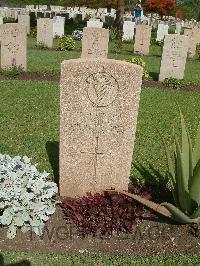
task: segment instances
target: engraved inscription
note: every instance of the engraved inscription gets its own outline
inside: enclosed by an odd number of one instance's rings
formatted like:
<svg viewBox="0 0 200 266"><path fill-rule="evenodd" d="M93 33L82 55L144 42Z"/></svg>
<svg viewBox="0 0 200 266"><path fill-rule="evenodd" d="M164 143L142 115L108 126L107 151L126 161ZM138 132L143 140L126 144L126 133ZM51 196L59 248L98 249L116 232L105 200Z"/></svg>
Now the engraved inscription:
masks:
<svg viewBox="0 0 200 266"><path fill-rule="evenodd" d="M90 75L86 80L88 84L88 96L90 100L94 105L95 106L100 107L104 107L108 106L113 103L117 95L118 89L119 86L117 81L111 74L104 72L98 72L100 73L95 73Z"/></svg>

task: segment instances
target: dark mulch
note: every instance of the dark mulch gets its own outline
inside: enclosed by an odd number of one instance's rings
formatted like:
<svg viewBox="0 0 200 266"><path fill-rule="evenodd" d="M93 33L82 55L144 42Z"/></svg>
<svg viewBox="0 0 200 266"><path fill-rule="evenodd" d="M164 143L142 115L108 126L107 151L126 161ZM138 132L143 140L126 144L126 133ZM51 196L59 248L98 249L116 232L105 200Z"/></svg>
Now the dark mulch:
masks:
<svg viewBox="0 0 200 266"><path fill-rule="evenodd" d="M14 76L7 76L1 73L0 74L0 80L28 80L47 81L60 81L60 74L51 74L47 73L31 72L27 72ZM143 81L143 87L144 89L149 88L156 88L166 90L170 90L168 87L164 86L161 82L155 81ZM200 85L190 84L191 85L186 85L181 88L181 91L194 91L199 92L200 90Z"/></svg>
<svg viewBox="0 0 200 266"><path fill-rule="evenodd" d="M46 81L60 81L60 74L55 75L55 74L44 73L32 72L24 72L24 73L17 75L13 77L14 76L7 76L1 73L0 76L0 80L29 80Z"/></svg>
<svg viewBox="0 0 200 266"><path fill-rule="evenodd" d="M0 228L0 251L17 251L43 253L49 253L70 255L75 254L96 255L140 255L144 256L153 255L174 255L199 253L200 249L200 240L191 234L191 228L187 225L178 225L165 220L164 222L160 219L156 221L151 221L145 220L134 226L132 235L123 233L117 236L107 237L89 237L83 238L79 235L74 227L66 225L62 211L60 207L58 207L56 213L51 217L47 223L46 230L44 234L44 237L40 238L33 233L26 233L24 234L19 231L14 239L10 240L6 238L6 229Z"/></svg>
<svg viewBox="0 0 200 266"><path fill-rule="evenodd" d="M156 88L166 90L173 90L163 85L162 82L154 81L143 81L143 87L146 88ZM180 89L178 90L181 91L194 91L199 92L200 90L200 84L189 84L184 86ZM178 91L177 89L176 91Z"/></svg>

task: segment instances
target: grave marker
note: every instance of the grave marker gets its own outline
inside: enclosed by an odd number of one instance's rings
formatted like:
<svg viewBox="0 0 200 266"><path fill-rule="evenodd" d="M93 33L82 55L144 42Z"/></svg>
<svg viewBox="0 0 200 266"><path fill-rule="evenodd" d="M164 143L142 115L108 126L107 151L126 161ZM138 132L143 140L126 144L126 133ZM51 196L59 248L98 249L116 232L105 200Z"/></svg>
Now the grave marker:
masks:
<svg viewBox="0 0 200 266"><path fill-rule="evenodd" d="M142 69L140 66L120 61L104 59L100 60L94 59L79 59L77 60L67 60L62 63L61 69L61 107L60 130L60 195L72 197L82 196L87 192L98 192L112 188L123 190L127 190L129 181L137 119L142 79Z"/></svg>

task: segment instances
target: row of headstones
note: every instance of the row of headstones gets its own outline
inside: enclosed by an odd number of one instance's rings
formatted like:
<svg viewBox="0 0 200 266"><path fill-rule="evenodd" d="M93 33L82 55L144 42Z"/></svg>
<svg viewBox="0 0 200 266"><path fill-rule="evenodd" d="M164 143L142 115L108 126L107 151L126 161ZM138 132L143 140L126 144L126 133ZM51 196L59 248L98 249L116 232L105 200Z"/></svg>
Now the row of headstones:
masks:
<svg viewBox="0 0 200 266"><path fill-rule="evenodd" d="M159 80L162 80L167 77L174 77L182 79L184 75L184 71L187 55L190 57L194 56L196 49L196 44L200 42L200 30L198 27L191 29L185 29L185 35L171 34L165 35L165 39ZM26 41L27 28L25 23L17 23L19 24L11 23L0 26L1 36L1 67L4 69L10 68L14 66L18 66L26 70L26 53L27 48L26 45L27 39ZM101 28L87 27L89 28L84 28L82 46L82 57L91 58L107 58L109 38L109 30ZM134 52L138 54L149 55L149 50L151 38L151 26L145 25L136 25L136 31L134 47ZM44 46L52 47L53 43L53 20L49 19L39 19L37 27L37 43L46 45Z"/></svg>
<svg viewBox="0 0 200 266"><path fill-rule="evenodd" d="M183 79L187 57L191 58L191 57L195 55L197 43L200 43L200 28L194 28L192 29L185 29L185 35L173 34L166 34L165 37L160 70L159 81L162 81L166 78L173 77L179 79ZM84 28L83 34L82 49L82 58L107 58L108 51L109 33L108 29L88 28ZM149 50L151 38L151 26L145 25L136 25L136 31L134 49L135 54L149 55Z"/></svg>
<svg viewBox="0 0 200 266"><path fill-rule="evenodd" d="M30 15L28 14L34 13L36 18L51 18L59 14L60 15L61 14L69 18L78 19L79 21L83 21L88 15L93 18L100 18L104 23L110 20L114 20L116 16L115 14L115 10L113 9L112 8L110 12L105 11L105 9L99 9L97 10L93 9L83 8L80 10L77 8L68 8L65 10L60 10L62 9L55 10L55 9L51 11L39 9L23 9L25 8L18 9L20 8L14 9L4 8L0 8L0 16L3 17L7 17L12 18L16 20L19 14L20 15Z"/></svg>

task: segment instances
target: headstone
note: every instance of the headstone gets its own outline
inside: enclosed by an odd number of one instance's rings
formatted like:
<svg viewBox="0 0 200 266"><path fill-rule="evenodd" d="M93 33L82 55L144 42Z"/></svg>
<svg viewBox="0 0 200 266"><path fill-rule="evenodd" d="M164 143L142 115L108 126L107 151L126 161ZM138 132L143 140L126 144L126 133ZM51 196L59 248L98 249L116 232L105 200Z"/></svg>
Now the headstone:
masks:
<svg viewBox="0 0 200 266"><path fill-rule="evenodd" d="M185 28L184 31L184 35L188 37L189 39L189 45L188 54L188 58L192 58L194 57L196 53L197 39L196 33L194 29L193 28L189 29L191 28Z"/></svg>
<svg viewBox="0 0 200 266"><path fill-rule="evenodd" d="M64 34L64 33L65 17L57 16L53 18L53 37L58 36L58 37L62 37Z"/></svg>
<svg viewBox="0 0 200 266"><path fill-rule="evenodd" d="M48 18L41 18L37 20L37 44L42 44L48 47L48 48L52 48L53 44L53 20Z"/></svg>
<svg viewBox="0 0 200 266"><path fill-rule="evenodd" d="M169 26L166 24L158 24L157 36L156 41L160 41L164 40L164 37L168 34Z"/></svg>
<svg viewBox="0 0 200 266"><path fill-rule="evenodd" d="M123 28L123 42L124 40L126 41L133 40L135 27L135 22L129 21L124 21Z"/></svg>
<svg viewBox="0 0 200 266"><path fill-rule="evenodd" d="M101 21L97 19L98 20L91 20L87 21L87 25L88 29L89 27L94 28L102 28L103 26L103 22L101 22Z"/></svg>
<svg viewBox="0 0 200 266"><path fill-rule="evenodd" d="M181 22L177 22L176 25L176 34L181 34L182 26Z"/></svg>
<svg viewBox="0 0 200 266"><path fill-rule="evenodd" d="M18 15L18 23L20 23L20 24L25 26L27 31L27 34L30 34L30 16L28 15Z"/></svg>
<svg viewBox="0 0 200 266"><path fill-rule="evenodd" d="M1 25L0 28L1 53L1 68L6 70L15 67L19 67L25 71L27 70L27 40L26 27L21 25L17 23L6 23L8 24Z"/></svg>
<svg viewBox="0 0 200 266"><path fill-rule="evenodd" d="M137 54L147 55L149 54L149 50L151 38L151 26L145 25L137 25L136 28L136 32L134 48L134 53Z"/></svg>
<svg viewBox="0 0 200 266"><path fill-rule="evenodd" d="M67 60L62 63L61 70L61 107L60 130L60 195L70 197L82 196L87 192L100 192L112 188L123 190L127 190L128 186L130 173L137 119L142 79L142 69L140 66L120 61L104 59L99 60L93 59L80 59L76 60Z"/></svg>
<svg viewBox="0 0 200 266"><path fill-rule="evenodd" d="M188 37L187 37L183 35L170 34L165 36L164 45L161 64L159 79L161 82L165 80L165 78L169 78L172 77L178 79L183 79L184 77L185 66L187 58L188 48Z"/></svg>
<svg viewBox="0 0 200 266"><path fill-rule="evenodd" d="M0 25L4 24L3 23L3 17L0 17Z"/></svg>
<svg viewBox="0 0 200 266"><path fill-rule="evenodd" d="M109 35L109 30L105 29L95 28L86 28L86 26L83 30L82 49L82 53L81 57L84 58L107 58L108 51Z"/></svg>

